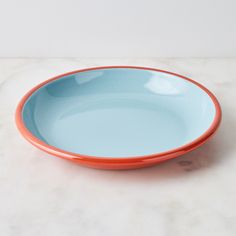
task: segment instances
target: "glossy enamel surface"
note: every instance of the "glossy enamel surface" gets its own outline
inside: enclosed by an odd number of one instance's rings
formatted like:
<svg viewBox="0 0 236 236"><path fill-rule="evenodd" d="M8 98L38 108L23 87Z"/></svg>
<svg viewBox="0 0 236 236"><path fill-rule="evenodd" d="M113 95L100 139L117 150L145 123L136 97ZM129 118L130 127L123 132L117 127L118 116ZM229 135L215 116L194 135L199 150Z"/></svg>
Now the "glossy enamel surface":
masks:
<svg viewBox="0 0 236 236"><path fill-rule="evenodd" d="M72 160L89 166L101 168L113 168L117 169L141 167L154 164L159 162L182 154L193 149L203 143L214 133L220 122L221 114L219 104L213 95L206 89L200 85L184 77L171 73L149 68L131 67L103 67L83 70L66 74L49 80L30 91L22 100L18 107L16 115L17 125L24 136L33 144L49 153Z"/></svg>

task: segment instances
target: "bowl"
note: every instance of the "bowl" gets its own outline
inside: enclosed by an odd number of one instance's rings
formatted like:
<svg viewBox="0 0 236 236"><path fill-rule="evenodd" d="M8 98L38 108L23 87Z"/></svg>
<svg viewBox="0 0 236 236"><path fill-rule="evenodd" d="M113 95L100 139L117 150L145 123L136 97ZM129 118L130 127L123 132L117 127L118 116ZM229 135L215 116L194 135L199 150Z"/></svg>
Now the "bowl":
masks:
<svg viewBox="0 0 236 236"><path fill-rule="evenodd" d="M42 83L30 90L21 100L16 111L16 124L22 135L33 145L52 155L67 159L85 166L104 169L129 169L150 166L186 153L198 147L207 141L215 132L220 124L221 116L221 108L216 98L208 89L196 82L183 76L170 72L152 68L125 66L112 66L83 69L57 76Z"/></svg>

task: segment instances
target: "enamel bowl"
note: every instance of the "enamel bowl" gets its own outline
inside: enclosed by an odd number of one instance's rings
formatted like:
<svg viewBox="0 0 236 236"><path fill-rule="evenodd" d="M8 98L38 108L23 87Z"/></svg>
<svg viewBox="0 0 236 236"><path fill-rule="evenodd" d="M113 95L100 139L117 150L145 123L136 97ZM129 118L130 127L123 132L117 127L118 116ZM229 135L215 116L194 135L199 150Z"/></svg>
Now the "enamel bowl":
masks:
<svg viewBox="0 0 236 236"><path fill-rule="evenodd" d="M213 94L204 87L196 82L178 74L151 68L120 66L103 67L80 70L61 75L43 82L28 92L18 105L16 113L16 124L23 136L35 146L50 154L67 159L86 166L107 169L125 169L149 166L186 153L198 147L211 137L218 127L221 119L221 111L219 103Z"/></svg>

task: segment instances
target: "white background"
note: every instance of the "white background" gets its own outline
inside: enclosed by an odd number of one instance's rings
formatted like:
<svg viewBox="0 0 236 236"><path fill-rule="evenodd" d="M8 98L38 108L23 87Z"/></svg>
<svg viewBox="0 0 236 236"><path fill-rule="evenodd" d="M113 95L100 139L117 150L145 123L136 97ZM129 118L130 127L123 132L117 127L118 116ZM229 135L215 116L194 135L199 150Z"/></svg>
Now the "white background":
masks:
<svg viewBox="0 0 236 236"><path fill-rule="evenodd" d="M0 57L231 57L236 56L236 26L236 0L125 0L40 0L0 0Z"/></svg>

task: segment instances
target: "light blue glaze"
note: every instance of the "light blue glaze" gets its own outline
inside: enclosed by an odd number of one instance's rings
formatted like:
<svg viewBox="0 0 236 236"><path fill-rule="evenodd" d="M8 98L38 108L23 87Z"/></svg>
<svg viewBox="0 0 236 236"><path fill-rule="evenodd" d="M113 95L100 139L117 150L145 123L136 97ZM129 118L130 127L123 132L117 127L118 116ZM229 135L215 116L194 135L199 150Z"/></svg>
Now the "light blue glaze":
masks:
<svg viewBox="0 0 236 236"><path fill-rule="evenodd" d="M37 137L48 144L67 151L87 155L109 157L128 157L153 154L177 148L194 140L204 133L210 126L215 116L215 107L209 95L198 86L188 81L166 73L146 70L126 68L114 68L110 69L100 69L78 73L63 77L40 88L28 99L23 109L23 119L27 128Z"/></svg>

